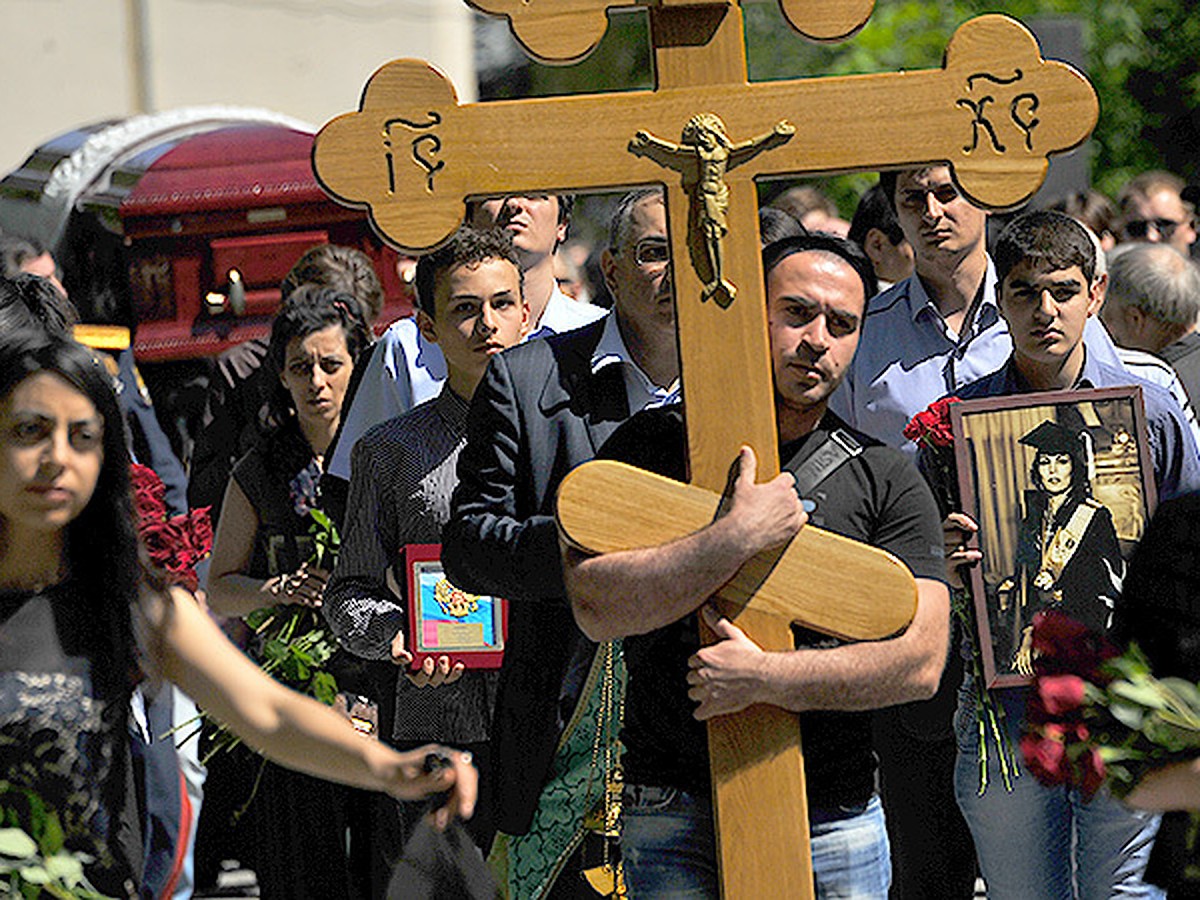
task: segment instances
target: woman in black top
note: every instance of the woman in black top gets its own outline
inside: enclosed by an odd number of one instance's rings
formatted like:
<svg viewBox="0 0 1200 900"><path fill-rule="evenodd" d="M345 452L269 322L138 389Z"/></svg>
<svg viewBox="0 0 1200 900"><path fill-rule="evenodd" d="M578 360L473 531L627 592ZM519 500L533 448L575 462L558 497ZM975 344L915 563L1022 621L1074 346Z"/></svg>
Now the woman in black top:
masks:
<svg viewBox="0 0 1200 900"><path fill-rule="evenodd" d="M227 642L187 591L170 587L143 562L134 523L127 454L119 409L107 374L84 347L31 331L0 335L0 769L9 783L36 793L61 817L68 848L98 856L88 873L104 892L127 896L137 878L135 857L116 829L125 794L125 723L132 687L140 677L169 678L264 754L310 773L410 799L454 785L449 812L472 808L475 777L463 755L445 751L454 764L447 774L422 775L422 764L431 747L403 755L362 737L338 714L277 684Z"/></svg>

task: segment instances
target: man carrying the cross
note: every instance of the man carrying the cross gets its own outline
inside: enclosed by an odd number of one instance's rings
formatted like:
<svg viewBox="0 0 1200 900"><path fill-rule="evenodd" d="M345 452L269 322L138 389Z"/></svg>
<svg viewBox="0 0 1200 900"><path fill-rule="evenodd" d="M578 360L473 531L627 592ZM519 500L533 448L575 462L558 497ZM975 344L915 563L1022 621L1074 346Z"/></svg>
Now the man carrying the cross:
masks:
<svg viewBox="0 0 1200 900"><path fill-rule="evenodd" d="M949 610L938 511L916 469L897 452L850 429L826 407L856 350L866 302L876 286L868 259L850 243L824 234L781 239L763 250L783 475L756 485L754 453L742 448L722 516L697 533L658 547L588 557L564 550L564 578L579 627L594 640L624 637L629 680L626 698L622 850L629 893L637 898L720 896L704 721L762 702L800 713L809 797L814 876L818 896L886 897L891 873L882 809L874 792L874 762L867 709L930 696L937 685L947 651ZM800 630L795 652L765 652L730 621L721 617L705 602L756 553L788 542L806 522L895 553L917 577L919 603L913 622L902 634L880 642L847 643ZM685 455L682 415L677 407L640 414L616 432L601 453L683 480ZM810 462L833 443L841 449L839 465L822 467ZM699 649L698 618L717 634L718 643Z"/></svg>

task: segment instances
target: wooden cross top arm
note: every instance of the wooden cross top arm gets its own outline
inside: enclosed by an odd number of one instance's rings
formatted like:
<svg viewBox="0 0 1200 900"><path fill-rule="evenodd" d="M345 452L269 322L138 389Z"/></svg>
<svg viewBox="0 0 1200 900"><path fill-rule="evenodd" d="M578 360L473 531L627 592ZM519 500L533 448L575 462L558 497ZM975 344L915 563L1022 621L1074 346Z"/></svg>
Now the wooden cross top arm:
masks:
<svg viewBox="0 0 1200 900"><path fill-rule="evenodd" d="M787 141L727 172L730 184L758 176L874 168L948 161L963 192L980 205L1003 208L1023 201L1041 185L1049 155L1073 148L1085 139L1099 114L1095 94L1082 76L1064 63L1043 60L1033 36L1019 23L1005 16L988 14L965 23L952 37L942 70L729 85L716 98L711 86L661 88L655 91L459 105L453 84L431 64L414 60L394 61L375 72L365 89L360 110L334 119L319 132L314 145L314 168L319 181L337 200L367 208L376 227L397 246L416 252L430 249L449 236L462 220L464 199L506 193L589 190L658 183L671 176L655 160L630 154L629 145L639 132L675 137L698 110L718 113L734 141L768 132L784 120L796 129Z"/></svg>
<svg viewBox="0 0 1200 900"><path fill-rule="evenodd" d="M517 38L531 55L546 62L574 62L585 56L599 43L607 28L607 11L628 8L666 6L693 7L723 7L731 5L732 0L592 0L467 0L471 5L484 12L507 17ZM779 0L785 17L798 32L814 40L833 41L850 36L866 22L874 6L874 0Z"/></svg>
<svg viewBox="0 0 1200 900"><path fill-rule="evenodd" d="M917 591L915 580L905 565L889 553L807 524L786 546L755 556L718 592L725 614L736 621L745 610L758 619L775 620L776 640L789 643L792 623L849 640L875 640L894 635L909 625L916 611ZM557 519L562 537L572 546L590 555L666 544L703 528L714 519L722 496L702 487L678 482L619 462L592 461L576 468L562 481L557 498Z"/></svg>

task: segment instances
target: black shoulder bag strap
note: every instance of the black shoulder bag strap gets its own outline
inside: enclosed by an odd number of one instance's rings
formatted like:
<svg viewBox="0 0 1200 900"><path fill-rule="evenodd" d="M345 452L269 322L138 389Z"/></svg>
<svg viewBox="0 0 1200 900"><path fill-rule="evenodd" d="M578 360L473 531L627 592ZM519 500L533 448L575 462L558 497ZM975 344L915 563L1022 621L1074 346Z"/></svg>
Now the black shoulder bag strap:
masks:
<svg viewBox="0 0 1200 900"><path fill-rule="evenodd" d="M802 499L810 496L819 485L843 465L863 452L863 446L846 430L839 428L831 432L817 449L808 456L793 472L797 485L797 491Z"/></svg>

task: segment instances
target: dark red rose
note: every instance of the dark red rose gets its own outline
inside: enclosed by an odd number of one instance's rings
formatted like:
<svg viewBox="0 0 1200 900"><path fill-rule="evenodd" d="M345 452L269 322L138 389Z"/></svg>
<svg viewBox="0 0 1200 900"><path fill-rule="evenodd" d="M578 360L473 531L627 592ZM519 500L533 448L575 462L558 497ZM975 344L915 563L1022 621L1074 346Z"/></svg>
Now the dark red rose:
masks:
<svg viewBox="0 0 1200 900"><path fill-rule="evenodd" d="M157 474L151 468L134 463L130 467L131 482L134 496L135 509L140 529L143 522L161 521L167 517L167 508L165 502L165 486Z"/></svg>
<svg viewBox="0 0 1200 900"><path fill-rule="evenodd" d="M1023 734L1020 741L1021 752L1027 767L1040 783L1050 786L1071 783L1071 767L1067 756L1064 731L1061 726L1051 723L1044 726L1037 732Z"/></svg>
<svg viewBox="0 0 1200 900"><path fill-rule="evenodd" d="M1101 635L1058 611L1050 610L1037 613L1033 621L1033 647L1038 675L1074 674L1094 682L1102 682L1106 680L1101 671L1103 662L1119 655L1119 651Z"/></svg>
<svg viewBox="0 0 1200 900"><path fill-rule="evenodd" d="M936 447L953 447L953 434L950 415L950 406L954 403L961 402L956 396L935 401L925 410L915 415L905 428L903 433L905 437L917 443L924 443Z"/></svg>
<svg viewBox="0 0 1200 900"><path fill-rule="evenodd" d="M1085 690L1083 679L1075 675L1064 674L1039 677L1036 681L1036 693L1044 709L1048 715L1055 717L1076 713L1082 708Z"/></svg>

